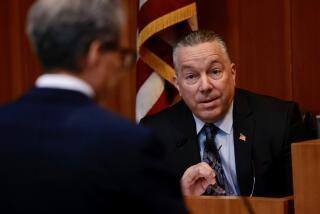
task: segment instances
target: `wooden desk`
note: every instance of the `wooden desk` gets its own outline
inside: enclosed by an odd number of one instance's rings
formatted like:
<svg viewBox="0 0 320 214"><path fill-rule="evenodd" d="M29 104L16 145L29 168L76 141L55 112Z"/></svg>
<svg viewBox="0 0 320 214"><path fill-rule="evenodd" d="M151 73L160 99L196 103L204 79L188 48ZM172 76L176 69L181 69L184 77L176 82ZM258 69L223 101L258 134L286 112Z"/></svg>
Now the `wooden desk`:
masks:
<svg viewBox="0 0 320 214"><path fill-rule="evenodd" d="M192 214L254 214L293 214L293 196L283 198L279 198L249 197L243 197L227 196L229 197L221 196L199 196L197 197L186 197L185 202L187 207Z"/></svg>
<svg viewBox="0 0 320 214"><path fill-rule="evenodd" d="M293 174L294 196L294 200L295 214L311 214L315 213L316 214L320 212L320 140L305 141L300 143L296 143L292 144L292 160Z"/></svg>

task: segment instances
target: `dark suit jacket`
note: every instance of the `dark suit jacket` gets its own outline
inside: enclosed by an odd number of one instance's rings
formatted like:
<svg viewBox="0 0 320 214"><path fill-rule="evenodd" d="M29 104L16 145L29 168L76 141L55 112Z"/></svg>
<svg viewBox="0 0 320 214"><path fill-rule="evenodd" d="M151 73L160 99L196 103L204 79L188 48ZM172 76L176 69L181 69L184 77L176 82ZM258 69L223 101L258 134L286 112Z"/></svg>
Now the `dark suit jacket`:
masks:
<svg viewBox="0 0 320 214"><path fill-rule="evenodd" d="M134 125L129 122L101 109L88 97L75 91L54 89L40 89L34 88L19 100L0 108L0 168L1 172L0 181L0 213L122 213L126 212L153 213L185 213L179 187L179 179L171 174L162 166L163 148L152 136L149 130Z"/></svg>
<svg viewBox="0 0 320 214"><path fill-rule="evenodd" d="M292 177L290 143L296 141L303 140L305 135L299 110L295 103L283 101L271 97L259 95L240 89L236 89L234 101L233 119L234 141L237 179L241 195L249 195L254 187L254 196L267 196L278 197L292 194ZM191 112L183 101L153 116L144 118L141 123L153 127L166 145L166 159L170 168L175 172L177 176L181 177L187 168L201 161L195 122ZM240 133L247 137L245 141L239 139ZM253 180L254 176L256 180L255 185L253 185Z"/></svg>

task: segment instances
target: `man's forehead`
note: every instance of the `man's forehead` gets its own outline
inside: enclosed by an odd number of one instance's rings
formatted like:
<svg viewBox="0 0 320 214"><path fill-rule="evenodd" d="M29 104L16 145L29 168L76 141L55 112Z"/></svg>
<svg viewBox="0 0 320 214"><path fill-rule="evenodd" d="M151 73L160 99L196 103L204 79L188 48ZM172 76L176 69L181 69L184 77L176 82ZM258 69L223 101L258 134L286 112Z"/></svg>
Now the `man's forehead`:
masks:
<svg viewBox="0 0 320 214"><path fill-rule="evenodd" d="M193 61L200 60L204 62L211 63L214 61L220 61L220 63L223 59L228 58L226 53L221 45L217 42L213 41L214 42L206 42L190 46L186 46L180 47L176 50L177 57L179 58L180 63L186 63L189 61Z"/></svg>
<svg viewBox="0 0 320 214"><path fill-rule="evenodd" d="M216 42L206 42L204 43L196 44L194 45L182 46L178 48L177 48L176 52L177 50L178 55L182 56L189 55L200 54L205 55L205 53L210 54L224 54L223 47Z"/></svg>
<svg viewBox="0 0 320 214"><path fill-rule="evenodd" d="M180 65L189 65L198 64L199 62L202 64L207 64L222 63L223 58L223 54L214 52L212 51L201 50L192 52L191 51L187 52L183 52L179 57Z"/></svg>
<svg viewBox="0 0 320 214"><path fill-rule="evenodd" d="M205 48L218 50L223 49L223 47L219 42L215 41L205 41L207 42L202 42L194 44L184 45L178 46L177 49L198 49Z"/></svg>

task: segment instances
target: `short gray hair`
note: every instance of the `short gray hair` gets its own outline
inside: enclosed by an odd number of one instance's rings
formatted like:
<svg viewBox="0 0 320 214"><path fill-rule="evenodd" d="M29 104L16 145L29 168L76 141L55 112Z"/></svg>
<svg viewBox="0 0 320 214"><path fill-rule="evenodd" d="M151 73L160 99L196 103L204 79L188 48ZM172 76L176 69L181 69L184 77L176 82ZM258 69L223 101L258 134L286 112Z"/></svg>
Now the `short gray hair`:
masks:
<svg viewBox="0 0 320 214"><path fill-rule="evenodd" d="M204 43L209 42L216 42L221 45L222 48L226 54L226 55L229 61L230 59L226 45L225 43L221 36L212 31L208 30L199 30L195 31L192 31L185 35L180 38L176 43L173 48L173 63L176 71L177 73L177 49L183 47L193 46Z"/></svg>
<svg viewBox="0 0 320 214"><path fill-rule="evenodd" d="M80 68L80 59L86 55L89 47L93 41L98 40L102 42L102 44L117 45L119 41L121 22L121 11L117 0L37 0L32 6L28 13L27 28L27 33L34 49L40 61L46 70L61 68L71 71L78 72Z"/></svg>

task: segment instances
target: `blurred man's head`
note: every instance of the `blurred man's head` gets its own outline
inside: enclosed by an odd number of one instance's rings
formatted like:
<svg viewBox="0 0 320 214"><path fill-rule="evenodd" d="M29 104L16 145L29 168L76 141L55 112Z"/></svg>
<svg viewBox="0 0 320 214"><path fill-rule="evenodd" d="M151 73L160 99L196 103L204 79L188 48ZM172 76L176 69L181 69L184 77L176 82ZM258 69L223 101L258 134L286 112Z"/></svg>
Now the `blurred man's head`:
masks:
<svg viewBox="0 0 320 214"><path fill-rule="evenodd" d="M38 57L46 72L64 72L78 76L88 82L94 89L99 91L102 85L109 85L116 81L123 64L119 50L122 33L122 11L117 0L37 0L30 9L28 16L27 32L33 47Z"/></svg>
<svg viewBox="0 0 320 214"><path fill-rule="evenodd" d="M233 100L235 87L235 79L236 73L235 66L231 61L225 44L221 37L211 31L194 31L179 40L174 48L173 58L176 74L174 78L174 82L180 94L185 102L194 114L200 119L205 122L214 122L222 118L228 110Z"/></svg>

